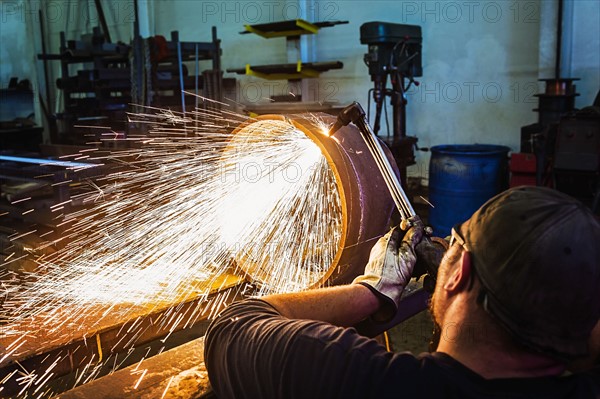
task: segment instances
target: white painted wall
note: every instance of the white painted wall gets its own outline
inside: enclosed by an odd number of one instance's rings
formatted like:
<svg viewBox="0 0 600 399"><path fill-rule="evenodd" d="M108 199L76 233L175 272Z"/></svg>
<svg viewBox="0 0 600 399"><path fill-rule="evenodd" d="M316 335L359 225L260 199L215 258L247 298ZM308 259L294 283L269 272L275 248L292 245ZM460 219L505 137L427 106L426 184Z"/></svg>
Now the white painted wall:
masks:
<svg viewBox="0 0 600 399"><path fill-rule="evenodd" d="M570 0L566 1L572 6L573 20L572 29L569 42L565 43L564 45L571 48L570 56L566 61L565 75L582 78L576 84L580 96L576 98L576 107L581 108L592 104L600 88L600 1L594 0Z"/></svg>
<svg viewBox="0 0 600 399"><path fill-rule="evenodd" d="M6 88L11 77L17 77L20 79L33 79L33 69L34 65L32 45L27 36L27 27L25 19L20 10L25 1L8 1L0 0L0 88Z"/></svg>
<svg viewBox="0 0 600 399"><path fill-rule="evenodd" d="M563 15L562 50L560 70L560 77L568 77L581 78L575 84L580 95L576 99L576 107L580 109L592 104L600 88L600 2L596 0L564 0ZM540 47L539 78L551 78L555 76L556 30L556 25L558 9L556 0L541 2ZM539 90L543 90L542 84Z"/></svg>
<svg viewBox="0 0 600 399"><path fill-rule="evenodd" d="M28 98L23 104L10 104L0 111L4 120L17 116L24 117L28 116L33 108L35 122L40 125L42 121L37 95L38 91L34 54L34 46L29 37L26 19L21 11L24 1L6 1L0 0L0 88L7 89L11 77L16 77L20 80L26 79L30 81L33 91L32 104Z"/></svg>

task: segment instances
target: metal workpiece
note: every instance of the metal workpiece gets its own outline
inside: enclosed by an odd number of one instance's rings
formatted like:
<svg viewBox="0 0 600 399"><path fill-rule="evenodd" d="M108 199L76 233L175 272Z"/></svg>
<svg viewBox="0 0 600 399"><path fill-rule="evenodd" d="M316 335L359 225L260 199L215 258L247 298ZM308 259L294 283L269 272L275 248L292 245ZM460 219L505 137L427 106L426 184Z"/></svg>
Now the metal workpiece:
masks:
<svg viewBox="0 0 600 399"><path fill-rule="evenodd" d="M335 177L336 187L340 198L342 215L341 236L333 262L324 274L310 286L315 287L349 283L358 275L362 273L369 257L370 250L377 240L388 230L394 203L390 195L383 177L379 171L379 167L368 149L367 144L361 137L356 126L348 125L340 128L340 134L333 138L327 136L327 128L335 123L336 118L327 114L312 114L284 115L263 115L241 125L234 133L257 121L268 120L286 121L305 134L319 147ZM386 149L382 149L392 170L396 166L391 153ZM253 279L260 283L269 277L253 275Z"/></svg>

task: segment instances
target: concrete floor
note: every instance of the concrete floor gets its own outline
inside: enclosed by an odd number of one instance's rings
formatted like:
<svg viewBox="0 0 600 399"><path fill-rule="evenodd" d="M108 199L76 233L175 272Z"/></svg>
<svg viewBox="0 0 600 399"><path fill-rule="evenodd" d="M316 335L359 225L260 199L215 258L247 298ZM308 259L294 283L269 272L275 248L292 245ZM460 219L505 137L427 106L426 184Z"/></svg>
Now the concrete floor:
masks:
<svg viewBox="0 0 600 399"><path fill-rule="evenodd" d="M433 327L433 323L428 311L423 311L388 331L388 335L394 352L400 352L409 351L416 355L420 353L429 351L429 343L432 335Z"/></svg>

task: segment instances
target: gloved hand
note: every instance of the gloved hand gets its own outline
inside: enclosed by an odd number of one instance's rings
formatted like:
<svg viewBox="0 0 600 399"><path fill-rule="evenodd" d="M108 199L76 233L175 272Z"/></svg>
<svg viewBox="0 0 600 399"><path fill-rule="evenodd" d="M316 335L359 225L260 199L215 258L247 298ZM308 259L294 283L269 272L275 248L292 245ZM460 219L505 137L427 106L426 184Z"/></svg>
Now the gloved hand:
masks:
<svg viewBox="0 0 600 399"><path fill-rule="evenodd" d="M410 280L413 269L416 262L415 247L421 240L423 236L423 229L419 227L411 227L404 235L400 227L396 226L392 229L375 244L370 253L370 257L364 273L354 279L353 283L359 283L370 289L383 303L382 308L372 316L379 321L387 321L395 315L403 290Z"/></svg>

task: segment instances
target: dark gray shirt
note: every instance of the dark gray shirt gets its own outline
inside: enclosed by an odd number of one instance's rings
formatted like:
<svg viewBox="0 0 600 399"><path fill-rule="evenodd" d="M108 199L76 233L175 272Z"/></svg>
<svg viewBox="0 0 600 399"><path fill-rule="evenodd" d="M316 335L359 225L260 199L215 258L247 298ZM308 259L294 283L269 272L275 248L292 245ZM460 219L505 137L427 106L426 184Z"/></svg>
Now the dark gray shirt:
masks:
<svg viewBox="0 0 600 399"><path fill-rule="evenodd" d="M253 299L233 304L211 323L205 339L205 361L212 387L220 399L231 398L388 398L600 398L600 385L596 378L586 374L559 377L495 379L486 380L444 353L426 353L416 356L409 353L390 353L375 341L360 335L352 328L343 328L312 320L297 320L285 318L264 301Z"/></svg>

